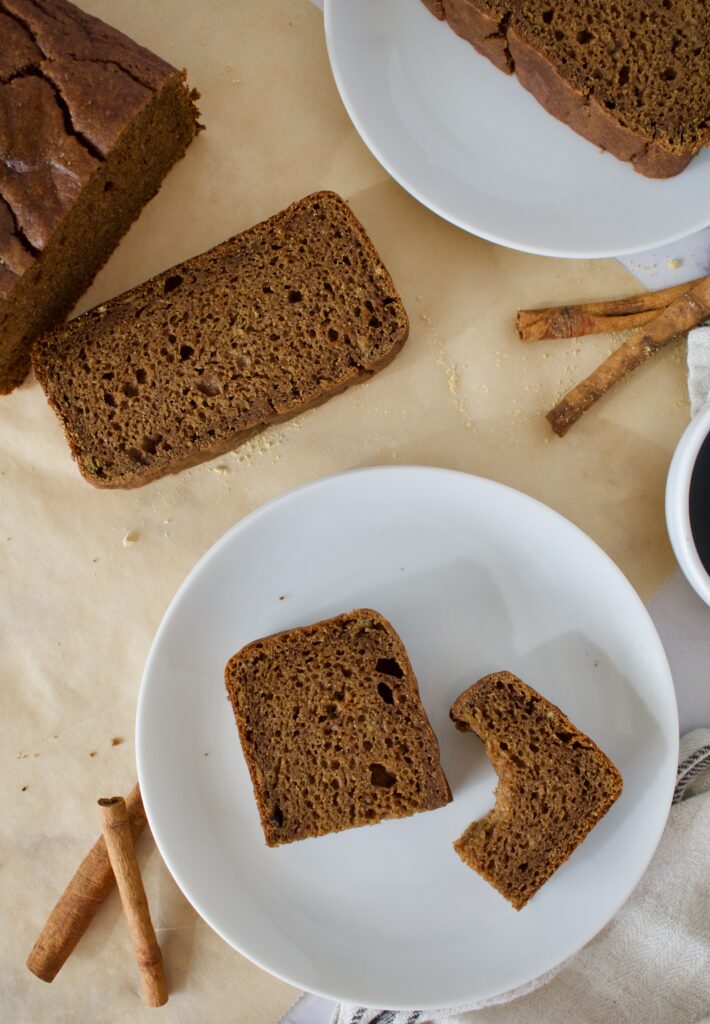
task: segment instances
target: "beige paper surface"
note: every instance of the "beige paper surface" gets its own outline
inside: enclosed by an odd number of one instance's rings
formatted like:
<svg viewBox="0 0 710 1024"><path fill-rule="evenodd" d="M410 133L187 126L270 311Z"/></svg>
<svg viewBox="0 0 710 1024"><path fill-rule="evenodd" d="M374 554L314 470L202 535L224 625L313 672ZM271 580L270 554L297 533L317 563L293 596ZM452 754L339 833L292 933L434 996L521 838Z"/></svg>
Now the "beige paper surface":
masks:
<svg viewBox="0 0 710 1024"><path fill-rule="evenodd" d="M680 349L657 355L560 440L554 437L542 416L564 389L584 376L619 339L601 338L523 346L515 339L512 316L518 307L633 293L639 287L615 261L567 262L514 253L467 235L436 218L392 183L360 142L343 109L329 73L319 13L305 0L214 0L196 5L170 0L83 0L85 5L190 73L207 126L124 241L80 306L86 308L249 225L316 188L334 188L350 199L391 271L411 317L411 338L393 364L373 380L288 424L269 430L235 453L134 492L98 492L81 479L40 389L32 380L0 404L0 594L1 646L0 733L3 752L0 962L0 1018L13 1024L122 1022L147 1017L118 900L113 895L51 987L29 975L23 962L50 908L98 831L97 797L127 791L135 779L133 724L139 678L152 637L174 591L194 563L226 529L266 499L321 475L365 465L408 462L445 466L493 477L536 496L571 518L606 549L647 599L673 567L663 521L663 482L672 449L688 417ZM206 927L181 896L147 835L139 853L172 995L160 1018L167 1022L269 1022L281 1015L298 993L241 958Z"/></svg>

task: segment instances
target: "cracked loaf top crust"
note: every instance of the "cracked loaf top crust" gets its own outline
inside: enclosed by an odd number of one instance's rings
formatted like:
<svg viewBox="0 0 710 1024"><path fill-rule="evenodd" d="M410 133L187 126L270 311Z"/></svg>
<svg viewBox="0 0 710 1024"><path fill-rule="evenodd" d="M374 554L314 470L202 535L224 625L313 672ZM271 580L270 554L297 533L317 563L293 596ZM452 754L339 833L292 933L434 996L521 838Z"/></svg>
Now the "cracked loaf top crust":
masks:
<svg viewBox="0 0 710 1024"><path fill-rule="evenodd" d="M70 209L96 169L129 124L176 69L114 29L62 0L0 0L0 233L0 297L7 294L48 243L66 212Z"/></svg>
<svg viewBox="0 0 710 1024"><path fill-rule="evenodd" d="M223 453L266 426L326 400L386 365L402 347L408 332L408 318L393 283L362 226L339 195L323 191L302 199L272 218L163 273L40 338L33 348L34 370L60 420L82 473L91 482L102 487L133 487Z"/></svg>
<svg viewBox="0 0 710 1024"><path fill-rule="evenodd" d="M708 91L710 72L709 20L706 0L664 0L650 4L631 0L493 0L444 0L444 14L451 27L503 70L516 73L520 81L550 113L588 139L623 160L630 160L639 172L652 177L665 177L678 173L703 146L710 144L710 101Z"/></svg>

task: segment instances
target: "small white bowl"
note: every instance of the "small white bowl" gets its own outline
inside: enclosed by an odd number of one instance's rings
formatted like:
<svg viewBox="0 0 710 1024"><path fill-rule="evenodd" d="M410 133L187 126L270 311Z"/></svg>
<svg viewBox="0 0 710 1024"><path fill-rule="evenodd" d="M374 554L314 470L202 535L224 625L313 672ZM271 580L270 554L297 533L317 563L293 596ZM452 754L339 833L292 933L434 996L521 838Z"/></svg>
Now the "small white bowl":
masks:
<svg viewBox="0 0 710 1024"><path fill-rule="evenodd" d="M678 443L670 465L666 483L665 510L668 533L678 563L688 581L705 603L710 605L710 576L700 558L692 535L689 510L689 496L692 473L700 450L710 431L710 403L704 405L691 421Z"/></svg>

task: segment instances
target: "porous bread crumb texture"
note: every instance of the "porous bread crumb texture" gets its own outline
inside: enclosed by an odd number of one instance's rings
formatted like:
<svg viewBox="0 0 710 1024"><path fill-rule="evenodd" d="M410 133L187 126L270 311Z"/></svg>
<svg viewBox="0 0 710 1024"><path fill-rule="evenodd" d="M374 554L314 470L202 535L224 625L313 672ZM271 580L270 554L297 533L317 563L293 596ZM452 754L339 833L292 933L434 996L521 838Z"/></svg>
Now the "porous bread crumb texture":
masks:
<svg viewBox="0 0 710 1024"><path fill-rule="evenodd" d="M132 487L223 453L261 429L319 403L388 364L409 333L406 312L389 276L364 230L339 195L322 191L299 201L280 214L163 273L40 339L33 352L34 369L63 425L83 475L98 486Z"/></svg>
<svg viewBox="0 0 710 1024"><path fill-rule="evenodd" d="M510 5L516 22L545 54L554 55L561 72L584 91L592 94L626 126L663 143L673 151L695 150L708 143L710 128L710 102L707 85L710 78L710 49L708 9L705 0L664 0L652 3L640 3L636 0L586 0L582 5L575 0L524 0Z"/></svg>
<svg viewBox="0 0 710 1024"><path fill-rule="evenodd" d="M250 644L230 659L224 675L249 770L267 845L272 846L438 808L451 801L451 793L439 760L439 747L420 699L417 681L403 645L391 624L374 610L358 609L323 622L277 634Z"/></svg>
<svg viewBox="0 0 710 1024"><path fill-rule="evenodd" d="M608 757L555 706L511 673L503 671L488 675L467 689L455 702L449 714L459 730L475 732L486 744L486 752L498 776L495 807L482 819L473 823L453 845L462 860L490 882L517 909L522 908L552 874L566 860L622 792L622 776Z"/></svg>
<svg viewBox="0 0 710 1024"><path fill-rule="evenodd" d="M30 343L37 334L63 320L147 201L156 193L165 174L199 130L195 105L181 73L118 31L63 0L0 0L0 201L0 393L8 393L23 380L30 366Z"/></svg>
<svg viewBox="0 0 710 1024"><path fill-rule="evenodd" d="M652 3L640 3L636 0L554 0L444 0L444 12L454 28L505 71L516 71L516 38L551 62L551 69L538 64L524 70L525 85L548 110L592 141L611 150L621 159L631 159L642 173L662 177L679 172L692 155L710 142L710 102L707 85L710 75L709 21L706 0L662 0ZM577 101L579 97L595 98L603 113L639 140L635 148L629 135L615 140L599 115L586 113ZM573 91L561 94L549 77L553 69ZM645 154L640 145L656 143L669 157L661 160L662 153ZM530 60L517 46L518 57L527 64Z"/></svg>

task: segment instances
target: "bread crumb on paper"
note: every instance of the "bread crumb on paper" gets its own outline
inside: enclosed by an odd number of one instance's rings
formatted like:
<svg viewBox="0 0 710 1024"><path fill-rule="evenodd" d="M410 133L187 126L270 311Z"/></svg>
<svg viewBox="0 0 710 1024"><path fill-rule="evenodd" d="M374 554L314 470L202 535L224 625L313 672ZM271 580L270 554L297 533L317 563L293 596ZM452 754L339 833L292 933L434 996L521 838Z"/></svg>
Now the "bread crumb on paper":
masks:
<svg viewBox="0 0 710 1024"><path fill-rule="evenodd" d="M139 540L140 535L137 530L131 530L126 532L123 538L123 546L126 547L135 543Z"/></svg>
<svg viewBox="0 0 710 1024"><path fill-rule="evenodd" d="M678 258L672 258L667 261L667 265L669 269L673 269L674 270L679 269L682 265L682 260Z"/></svg>
<svg viewBox="0 0 710 1024"><path fill-rule="evenodd" d="M111 746L117 746L125 742L124 738L119 736L114 736L111 740Z"/></svg>

